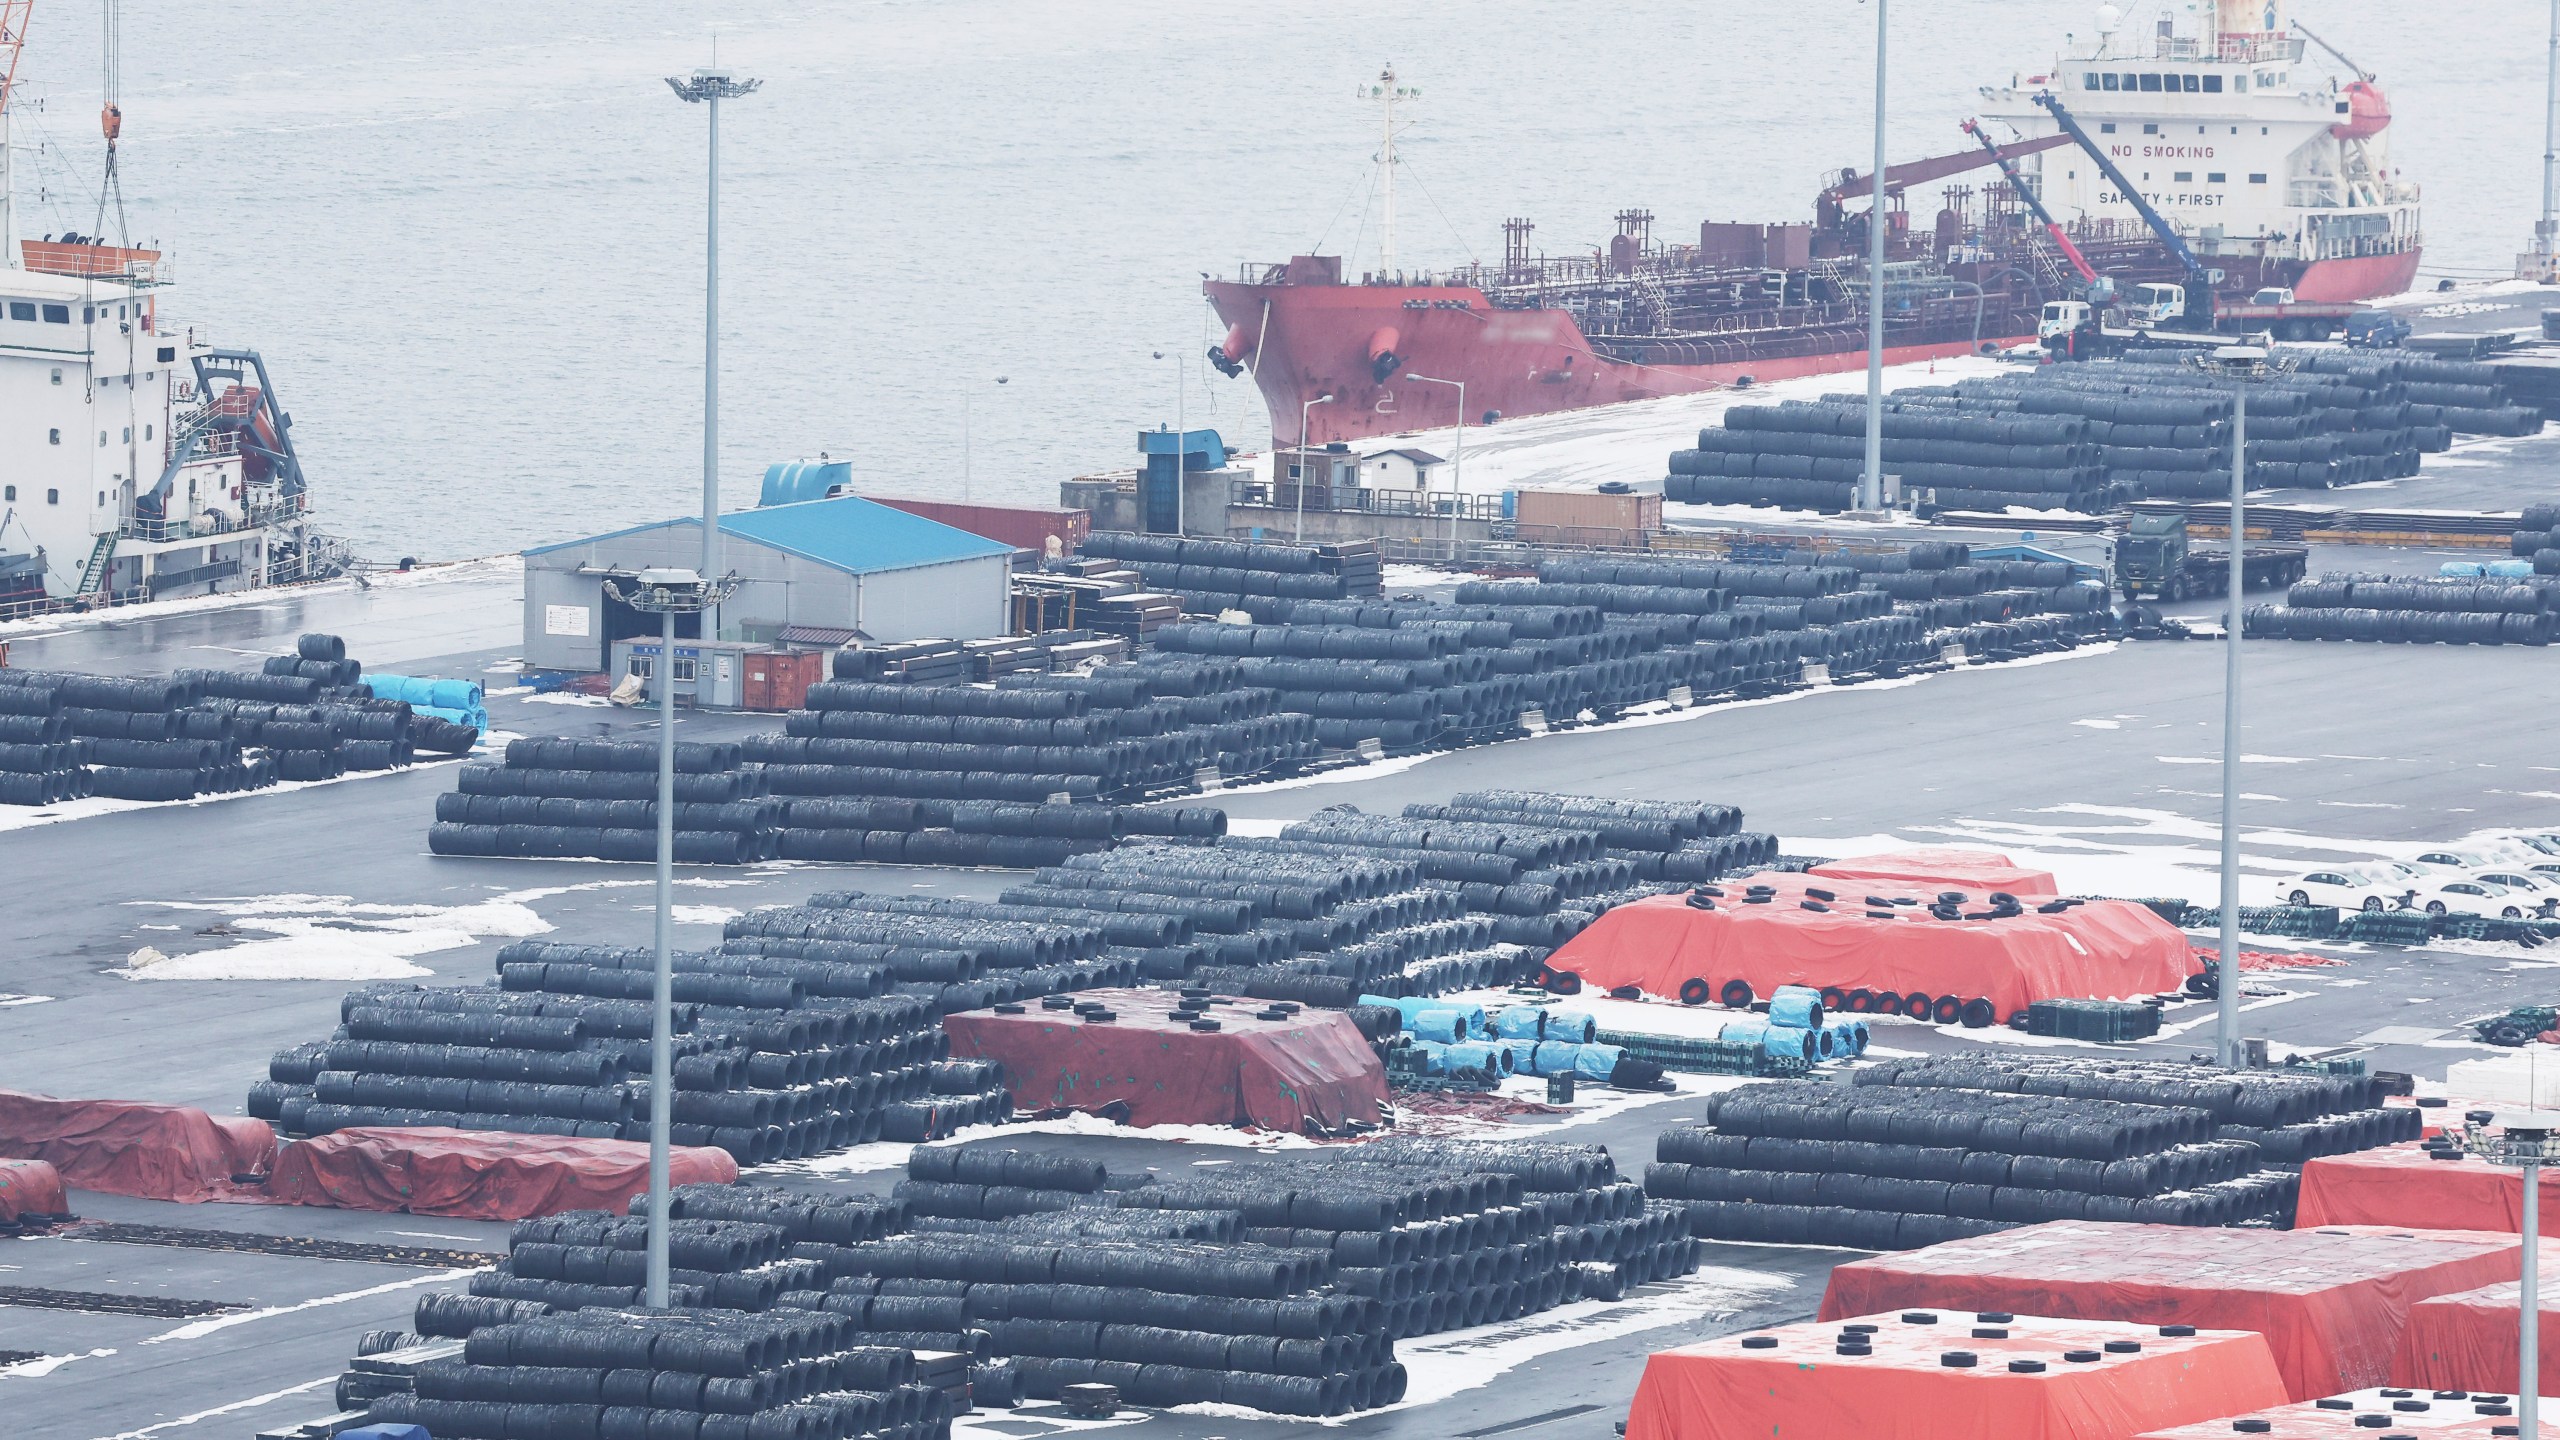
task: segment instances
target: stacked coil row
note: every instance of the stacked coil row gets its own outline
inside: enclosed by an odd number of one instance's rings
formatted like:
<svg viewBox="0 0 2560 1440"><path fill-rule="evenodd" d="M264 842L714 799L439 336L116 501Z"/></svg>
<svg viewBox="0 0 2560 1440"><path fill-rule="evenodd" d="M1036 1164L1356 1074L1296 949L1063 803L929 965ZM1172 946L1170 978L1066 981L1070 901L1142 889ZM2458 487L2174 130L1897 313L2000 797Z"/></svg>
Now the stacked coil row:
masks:
<svg viewBox="0 0 2560 1440"><path fill-rule="evenodd" d="M2519 528L2511 535L2511 556L2530 562L2534 575L2560 578L2560 505L2539 504L2524 507L2519 516Z"/></svg>
<svg viewBox="0 0 2560 1440"><path fill-rule="evenodd" d="M2292 586L2285 607L2257 606L2244 612L2243 634L2250 637L2308 640L2370 640L2410 643L2547 645L2560 630L2560 578L2525 580L2417 579L2381 576L2328 576Z"/></svg>
<svg viewBox="0 0 2560 1440"><path fill-rule="evenodd" d="M43 806L93 795L139 801L176 801L407 765L418 748L450 749L455 739L400 701L375 698L354 679L358 668L336 635L309 634L299 640L302 652L336 659L281 658L276 663L317 669L316 675L183 670L168 678L128 678L0 667L0 803ZM466 751L477 734L459 739Z"/></svg>
<svg viewBox="0 0 2560 1440"><path fill-rule="evenodd" d="M2229 493L2232 403L2227 382L2184 368L2177 352L2135 351L2118 360L2040 367L2032 371L1896 391L1885 405L1884 466L1908 489L1931 488L1941 508L2095 510L2146 497L2218 497ZM2448 449L2454 434L2530 435L2541 429L2539 412L2512 403L2491 367L2422 357L2306 350L2282 353L2292 367L2253 385L2249 401L2249 483L2255 487L2322 488L2414 475L2420 454ZM1702 431L1696 448L1673 453L1664 492L1667 500L1839 510L1851 504L1863 464L1865 420L1863 397L1839 395L1729 410L1723 426Z"/></svg>
<svg viewBox="0 0 2560 1440"><path fill-rule="evenodd" d="M1693 1233L1702 1239L1904 1250L2060 1218L2219 1225L2262 1217L2289 1223L2297 1176L2261 1169L2260 1150L2246 1141L2216 1139L2212 1116L2192 1108L2044 1095L1775 1081L1712 1097L1708 1125L1665 1131L1645 1179L1649 1195L1686 1203Z"/></svg>
<svg viewBox="0 0 2560 1440"><path fill-rule="evenodd" d="M724 1148L744 1166L882 1139L918 1141L1009 1116L1010 1103L993 1066L950 1061L939 1015L983 1001L983 991L902 977L976 962L989 948L964 936L938 936L949 948L748 937L719 952L673 954L676 1042L672 1112L674 1143ZM281 1051L248 1097L249 1112L299 1136L361 1126L432 1127L646 1140L653 950L525 940L500 950L496 988L424 988L386 983L351 992L341 1004L342 1027L327 1040ZM1083 989L1105 977L1110 967L1055 965L1024 984Z"/></svg>
<svg viewBox="0 0 2560 1440"><path fill-rule="evenodd" d="M1001 676L994 688L919 686L838 681L810 686L804 709L788 713L782 734L750 737L744 754L761 765L774 792L793 796L995 801L1013 804L1129 798L1189 789L1205 767L1226 775L1251 775L1315 758L1320 750L1306 715L1281 713L1271 692L1242 686L1233 666L1150 655L1146 663L1115 665L1082 675L1030 673Z"/></svg>
<svg viewBox="0 0 2560 1440"><path fill-rule="evenodd" d="M1121 560L1150 585L1176 596L1188 613L1215 613L1246 597L1330 600L1372 598L1382 593L1374 545L1312 546L1107 531L1090 534L1077 547L1083 555Z"/></svg>
<svg viewBox="0 0 2560 1440"><path fill-rule="evenodd" d="M389 1371L407 1376L405 1387L363 1401L371 1424L419 1426L424 1433L461 1440L546 1440L569 1436L681 1436L696 1440L856 1440L947 1440L956 1400L949 1391L919 1382L917 1358L906 1350L868 1345L839 1317L800 1310L755 1315L727 1309L674 1312L595 1308L555 1314L521 1302L499 1302L487 1320L469 1324L456 1358L425 1358L453 1347L422 1348L418 1363ZM450 1331L467 1323L444 1295L420 1301L420 1330Z"/></svg>
<svg viewBox="0 0 2560 1440"><path fill-rule="evenodd" d="M428 837L430 852L440 855L649 860L656 856L659 749L654 743L529 738L510 741L502 765L466 765L458 775L456 793L441 797ZM743 763L739 745L680 742L674 746L674 859L685 864L740 864L778 857L780 810L766 798L764 775Z"/></svg>

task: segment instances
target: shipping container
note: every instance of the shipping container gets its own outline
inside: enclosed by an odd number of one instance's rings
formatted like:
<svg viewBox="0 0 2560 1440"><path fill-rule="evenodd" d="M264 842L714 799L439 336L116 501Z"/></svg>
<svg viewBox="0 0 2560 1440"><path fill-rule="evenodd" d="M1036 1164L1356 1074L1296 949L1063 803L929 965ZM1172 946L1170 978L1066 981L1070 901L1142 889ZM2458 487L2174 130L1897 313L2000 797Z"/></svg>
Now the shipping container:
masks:
<svg viewBox="0 0 2560 1440"><path fill-rule="evenodd" d="M822 650L754 652L745 657L744 708L753 711L782 712L802 707L809 686L824 677L829 656Z"/></svg>
<svg viewBox="0 0 2560 1440"><path fill-rule="evenodd" d="M1621 543L1640 544L1642 535L1662 528L1662 497L1657 493L1608 494L1589 491L1555 491L1525 490L1518 492L1515 519L1524 532L1531 529L1615 532L1630 537Z"/></svg>
<svg viewBox="0 0 2560 1440"><path fill-rule="evenodd" d="M863 498L1037 554L1048 554L1051 541L1056 540L1059 554L1072 555L1093 526L1090 512L1080 509L994 506L874 495Z"/></svg>

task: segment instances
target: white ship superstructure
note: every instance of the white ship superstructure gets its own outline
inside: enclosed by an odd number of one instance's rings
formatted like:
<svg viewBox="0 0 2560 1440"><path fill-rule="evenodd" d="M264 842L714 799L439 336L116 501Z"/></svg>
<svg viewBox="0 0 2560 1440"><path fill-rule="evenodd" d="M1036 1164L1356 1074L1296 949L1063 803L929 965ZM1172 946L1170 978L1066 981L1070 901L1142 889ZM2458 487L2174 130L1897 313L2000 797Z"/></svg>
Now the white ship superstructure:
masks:
<svg viewBox="0 0 2560 1440"><path fill-rule="evenodd" d="M8 124L16 60L23 44L28 0L0 0L0 614L59 604L101 604L228 591L316 578L338 563L310 527L303 471L262 360L252 351L221 348L165 315L169 267L161 252L76 234L20 239L12 184ZM114 143L121 117L111 98L102 116L112 181Z"/></svg>
<svg viewBox="0 0 2560 1440"><path fill-rule="evenodd" d="M2371 74L2340 58L2358 77L2342 84L2306 57L2311 41L2295 30L2282 0L2212 0L2206 5L2162 9L2148 24L2129 27L2112 5L2096 12L2096 39L2069 43L2045 73L1982 89L1987 115L2029 138L2056 133L2056 122L2033 99L2042 91L2057 97L2207 264L2245 272L2254 265L2265 284L2291 284L2302 299L2364 299L2408 289L2422 248L2419 185L2393 167L2388 152L2389 104ZM2068 224L2133 235L2144 227L2135 209L2079 150L2066 148L2026 157L2021 163L2046 205Z"/></svg>

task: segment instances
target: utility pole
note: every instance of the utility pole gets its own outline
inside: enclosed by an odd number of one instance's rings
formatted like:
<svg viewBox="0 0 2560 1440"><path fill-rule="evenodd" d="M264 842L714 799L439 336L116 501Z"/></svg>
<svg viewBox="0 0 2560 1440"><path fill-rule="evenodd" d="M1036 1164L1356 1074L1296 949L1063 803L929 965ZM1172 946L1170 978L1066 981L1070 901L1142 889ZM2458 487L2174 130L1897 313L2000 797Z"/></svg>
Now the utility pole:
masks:
<svg viewBox="0 0 2560 1440"><path fill-rule="evenodd" d="M1886 164L1887 0L1874 0L1877 9L1875 100L1873 147L1873 196L1869 222L1869 258L1867 404L1864 467L1859 494L1859 508L1870 512L1882 509L1881 472L1885 288Z"/></svg>
<svg viewBox="0 0 2560 1440"><path fill-rule="evenodd" d="M671 90L685 103L708 103L708 137L704 370L703 492L703 544L699 575L710 576L720 574L718 449L719 307L719 124L721 100L744 97L761 87L758 79L735 79L725 69L699 69L688 79L666 77ZM702 611L702 638L709 640L717 637L718 618L716 604Z"/></svg>

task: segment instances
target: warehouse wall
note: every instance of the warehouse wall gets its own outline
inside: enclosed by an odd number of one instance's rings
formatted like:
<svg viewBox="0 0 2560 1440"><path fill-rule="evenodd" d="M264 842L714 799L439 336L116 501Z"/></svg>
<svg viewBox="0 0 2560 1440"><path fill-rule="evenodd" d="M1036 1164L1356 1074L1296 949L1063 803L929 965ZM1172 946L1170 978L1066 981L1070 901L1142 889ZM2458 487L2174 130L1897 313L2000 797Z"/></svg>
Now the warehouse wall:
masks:
<svg viewBox="0 0 2560 1440"><path fill-rule="evenodd" d="M1001 635L1009 631L1008 597L1011 568L1009 555L993 555L860 577L857 626L878 641L900 641L923 638L975 639Z"/></svg>

